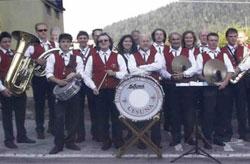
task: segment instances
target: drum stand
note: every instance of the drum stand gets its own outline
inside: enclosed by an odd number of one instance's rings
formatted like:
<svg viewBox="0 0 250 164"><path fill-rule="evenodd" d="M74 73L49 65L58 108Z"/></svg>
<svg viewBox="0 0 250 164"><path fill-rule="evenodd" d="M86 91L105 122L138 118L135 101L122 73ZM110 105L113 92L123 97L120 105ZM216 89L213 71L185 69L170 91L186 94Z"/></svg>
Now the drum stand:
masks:
<svg viewBox="0 0 250 164"><path fill-rule="evenodd" d="M120 148L119 149L117 155L118 158L122 158L120 157L132 146L137 143L138 140L140 140L150 148L156 154L158 158L162 158L162 154L161 149L157 147L145 133L150 130L150 129L154 124L160 120L160 116L158 115L157 115L152 118L152 119L144 128L140 129L133 125L135 124L129 120L123 117L125 116L120 116L119 118L132 132L133 136Z"/></svg>
<svg viewBox="0 0 250 164"><path fill-rule="evenodd" d="M198 109L196 109L195 112L195 124L193 133L195 136L194 141L195 139L195 144L193 148L192 148L186 152L182 154L176 158L170 161L172 163L180 159L185 156L190 154L201 155L211 159L216 162L216 163L221 164L221 162L212 156L200 147L198 142L200 138L204 143L209 144L205 137L202 133L201 129L199 128L198 121Z"/></svg>

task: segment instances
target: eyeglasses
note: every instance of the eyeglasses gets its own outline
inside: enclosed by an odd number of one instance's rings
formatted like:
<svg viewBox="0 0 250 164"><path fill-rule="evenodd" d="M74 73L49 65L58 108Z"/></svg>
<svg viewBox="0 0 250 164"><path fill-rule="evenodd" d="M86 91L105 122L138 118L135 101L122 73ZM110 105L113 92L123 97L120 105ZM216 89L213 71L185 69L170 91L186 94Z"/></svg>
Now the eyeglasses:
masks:
<svg viewBox="0 0 250 164"><path fill-rule="evenodd" d="M99 40L98 42L101 43L110 41L108 40Z"/></svg>
<svg viewBox="0 0 250 164"><path fill-rule="evenodd" d="M45 29L39 29L36 31L41 32L47 32L49 30Z"/></svg>

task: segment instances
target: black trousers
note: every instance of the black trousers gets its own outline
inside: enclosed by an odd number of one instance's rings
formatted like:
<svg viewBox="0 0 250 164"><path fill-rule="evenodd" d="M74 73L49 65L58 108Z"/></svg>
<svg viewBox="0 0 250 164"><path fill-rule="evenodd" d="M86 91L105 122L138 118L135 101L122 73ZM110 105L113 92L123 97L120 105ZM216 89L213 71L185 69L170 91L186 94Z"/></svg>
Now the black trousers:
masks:
<svg viewBox="0 0 250 164"><path fill-rule="evenodd" d="M81 108L81 104L80 106L81 100L80 93L79 93L66 101L61 101L57 100L55 106L55 131L54 129L55 135L55 139L54 141L56 146L59 146L57 147L61 148L65 145L63 144L71 144L75 142L75 137L77 130L79 122L80 115L79 115ZM65 128L67 133L65 137L64 132Z"/></svg>
<svg viewBox="0 0 250 164"><path fill-rule="evenodd" d="M12 121L13 113L15 113L15 121L17 130L17 134L16 138L21 140L26 138L26 130L24 125L25 123L26 102L26 94L24 93L19 96L5 97L2 95L1 94L0 99L2 106L2 118L3 128L4 130L5 142L8 141L13 141L15 138L13 132L13 123Z"/></svg>
<svg viewBox="0 0 250 164"><path fill-rule="evenodd" d="M184 136L185 140L189 139L193 131L194 125L195 108L194 103L194 92L193 88L171 86L167 87L166 93L167 92L168 92L168 96L167 101L169 104L170 115L171 127L171 131L174 143L175 142L180 142L181 140L181 126L183 123L184 127Z"/></svg>
<svg viewBox="0 0 250 164"><path fill-rule="evenodd" d="M33 93L35 104L35 113L36 127L36 131L39 132L44 132L44 126L45 104L46 97L48 101L49 113L49 128L52 132L54 128L54 122L55 118L54 114L55 98L53 94L53 92L54 84L50 82L47 81L46 77L40 77L34 76L32 79L32 83Z"/></svg>
<svg viewBox="0 0 250 164"><path fill-rule="evenodd" d="M201 113L201 125L203 133L207 140L212 140L212 137L215 127L213 126L219 126L216 124L214 125L215 119L216 116L220 109L217 108L218 99L218 95L219 91L217 87L213 86L209 87L204 87L202 93L203 105ZM217 119L217 123L219 120L220 119Z"/></svg>
<svg viewBox="0 0 250 164"><path fill-rule="evenodd" d="M246 92L247 96L246 97L247 104L247 108L248 116L247 114L248 126L249 129L250 125L250 74L249 72L246 76L245 80L246 82Z"/></svg>
<svg viewBox="0 0 250 164"><path fill-rule="evenodd" d="M232 136L233 132L231 131L232 129L232 122L231 124L232 119L233 101L232 96L232 92L229 86L224 89L217 92L216 103L216 109L214 123L214 139L217 139L222 141L225 139L230 139Z"/></svg>
<svg viewBox="0 0 250 164"><path fill-rule="evenodd" d="M232 91L233 100L235 104L236 110L237 119L238 125L238 133L240 137L245 137L247 133L247 108L246 110L247 105L246 100L247 100L246 89L246 81L243 77L238 83L234 84L230 84L230 86L229 86ZM232 136L233 131L232 127L228 127L230 128L225 132L228 132L229 136L231 134ZM230 117L232 121L232 118L233 113L232 111Z"/></svg>
<svg viewBox="0 0 250 164"><path fill-rule="evenodd" d="M99 95L98 95L95 97L97 117L98 121L97 122L98 135L99 134L101 138L100 139L104 142L110 138L109 131L110 126L109 122L111 119L112 129L112 138L113 142L115 142L121 140L122 140L122 128L121 123L118 117L119 117L119 112L116 107L113 101L114 101L115 89L101 89Z"/></svg>

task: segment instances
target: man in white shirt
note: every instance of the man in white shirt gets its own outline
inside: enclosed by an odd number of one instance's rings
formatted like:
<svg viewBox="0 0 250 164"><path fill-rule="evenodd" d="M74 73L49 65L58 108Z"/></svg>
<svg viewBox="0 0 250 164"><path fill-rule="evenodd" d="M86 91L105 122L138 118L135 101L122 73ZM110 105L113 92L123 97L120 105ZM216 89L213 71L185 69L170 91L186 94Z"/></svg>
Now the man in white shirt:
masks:
<svg viewBox="0 0 250 164"><path fill-rule="evenodd" d="M169 35L169 41L171 45L169 49L168 53L164 54L165 67L161 70L161 74L165 82L167 87L165 89L166 97L168 104L168 108L170 115L172 141L169 146L174 146L181 143L181 128L182 122L184 125L184 136L185 140L188 144L193 145L194 143L193 139L194 138L190 137L193 131L194 121L194 92L192 88L186 87L176 87L176 83L181 82L186 82L190 81L197 71L195 57L189 49L181 47L181 36L178 32L174 32ZM174 58L181 55L185 56L190 62L192 67L186 69L179 73L172 72L172 62Z"/></svg>
<svg viewBox="0 0 250 164"><path fill-rule="evenodd" d="M113 141L115 148L121 147L124 143L122 136L122 128L121 123L119 119L119 113L114 103L115 89L119 82L127 73L126 64L122 56L116 53L111 51L113 47L113 42L110 36L106 33L101 33L97 39L97 47L96 47L98 51L94 51L87 61L85 69L85 73L89 78L85 80L85 84L92 89L95 95L96 111L97 120L98 120L97 124L98 134L100 135L102 143L103 143L101 149L104 150L108 150L112 145ZM109 133L109 125L110 119L112 124L112 141Z"/></svg>
<svg viewBox="0 0 250 164"><path fill-rule="evenodd" d="M207 149L212 149L211 143L213 143L220 146L224 146L224 135L226 124L232 124L227 121L227 111L230 111L232 109L232 105L231 92L228 86L231 77L234 70L233 66L230 60L226 54L222 52L218 46L219 41L219 37L217 33L208 33L208 49L204 53L197 55L197 60L198 74L200 74L201 78L204 79L202 74L203 68L207 61L213 59L217 59L223 62L227 69L227 74L226 78L212 86L207 87L203 88L203 101L202 121L202 129L205 136L209 143L205 143L204 147ZM212 136L213 132L215 134Z"/></svg>
<svg viewBox="0 0 250 164"><path fill-rule="evenodd" d="M250 67L250 63L249 50L246 46L237 45L238 31L234 28L229 28L226 32L226 38L228 42L226 46L222 48L222 51L227 54L233 65L234 66L235 76L242 71L247 71ZM247 121L246 100L246 82L247 82L245 77L244 77L235 84L229 84L229 86L232 91L233 100L234 100L236 107L238 125L238 129L239 139L243 139L245 141L250 141L249 137L247 137ZM231 124L228 124L228 126L225 133L226 133L226 138L229 142L230 141L233 134L233 129ZM229 121L227 122L231 122L233 113L233 111L228 111ZM246 62L242 63L241 62L244 58L248 58Z"/></svg>
<svg viewBox="0 0 250 164"><path fill-rule="evenodd" d="M15 141L14 133L13 128L13 113L15 113L15 120L17 132L16 139L17 144L18 143L35 143L35 141L28 138L26 134L25 124L26 102L27 97L25 92L20 94L21 95L15 95L11 92L11 88L6 88L3 84L7 74L11 65L12 60L15 54L13 50L10 49L11 43L11 35L7 32L2 32L0 35L0 93L1 91L0 97L2 116L2 121L4 133L4 145L8 148L15 149L18 147L17 146L14 141Z"/></svg>
<svg viewBox="0 0 250 164"><path fill-rule="evenodd" d="M53 134L54 120L54 111L55 99L53 95L52 90L54 86L49 82L47 80L45 76L40 77L35 74L32 79L32 85L35 109L36 130L38 139L43 139L45 138L44 129L45 131L44 125L45 119L44 114L45 116L45 100L48 99L49 115L48 132L52 134ZM39 59L39 56L46 51L50 49L55 48L55 43L51 41L48 40L48 25L45 23L41 22L36 24L35 27L36 34L40 41L41 42L28 47L27 51L25 52L25 56L30 57L35 61L35 63L42 65L45 65L46 61L46 59Z"/></svg>
<svg viewBox="0 0 250 164"><path fill-rule="evenodd" d="M56 154L63 150L64 145L69 149L79 151L80 149L75 143L75 138L78 125L80 117L79 112L80 114L81 100L82 102L79 91L78 93L69 99L64 101L56 100L55 109L55 138L54 142L55 146L53 148L49 153L52 154ZM69 50L72 42L72 35L64 33L59 35L59 45L61 50L49 56L47 60L46 69L46 76L48 80L56 84L56 85L63 86L67 85L69 81L73 78L83 78L83 63L82 59L78 56L73 54L73 52ZM64 127L66 127L67 133L66 137L64 137Z"/></svg>
<svg viewBox="0 0 250 164"><path fill-rule="evenodd" d="M156 80L159 81L160 79L160 75L159 73L161 69L162 69L164 64L163 57L161 54L154 50L151 50L151 45L152 47L150 40L148 36L144 34L142 34L141 36L140 34L139 45L139 51L134 54L134 55L130 57L128 63L129 69L132 74L136 72L140 72L143 73L148 74ZM157 122L151 129L151 139L154 144L159 147L161 147L160 143L161 143L160 123L161 122ZM139 143L137 147L142 149L145 148L145 144Z"/></svg>
<svg viewBox="0 0 250 164"><path fill-rule="evenodd" d="M162 54L166 51L163 49L167 49L168 47L169 46L165 45L166 39L166 34L165 30L158 28L156 29L152 32L151 37L153 41L153 43L151 49L155 49L159 54L164 55Z"/></svg>

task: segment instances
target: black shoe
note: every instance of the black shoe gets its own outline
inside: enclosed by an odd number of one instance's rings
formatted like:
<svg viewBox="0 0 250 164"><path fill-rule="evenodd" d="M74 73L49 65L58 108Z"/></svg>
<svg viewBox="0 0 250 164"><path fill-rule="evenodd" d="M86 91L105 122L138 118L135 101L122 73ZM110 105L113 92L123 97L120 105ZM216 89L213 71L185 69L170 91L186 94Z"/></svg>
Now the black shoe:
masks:
<svg viewBox="0 0 250 164"><path fill-rule="evenodd" d="M124 141L122 140L117 140L119 141L115 141L114 144L115 148L118 149L124 145Z"/></svg>
<svg viewBox="0 0 250 164"><path fill-rule="evenodd" d="M62 149L64 148L60 148L56 146L54 147L53 147L51 151L50 150L49 154L56 154L64 150Z"/></svg>
<svg viewBox="0 0 250 164"><path fill-rule="evenodd" d="M111 149L112 143L110 139L109 139L105 141L104 141L102 146L101 149L104 150L104 151L109 149L110 147Z"/></svg>
<svg viewBox="0 0 250 164"><path fill-rule="evenodd" d="M38 132L37 135L37 139L45 139L45 135L44 132Z"/></svg>
<svg viewBox="0 0 250 164"><path fill-rule="evenodd" d="M28 138L27 136L26 138L22 139L17 139L17 143L27 143L31 144L36 143L36 141Z"/></svg>
<svg viewBox="0 0 250 164"><path fill-rule="evenodd" d="M76 143L80 143L84 141L85 141L85 137L83 136L79 137L76 138Z"/></svg>
<svg viewBox="0 0 250 164"><path fill-rule="evenodd" d="M187 144L192 146L195 145L195 140L192 138L191 138L187 141L184 142L187 143Z"/></svg>
<svg viewBox="0 0 250 164"><path fill-rule="evenodd" d="M204 143L204 148L208 150L211 150L212 149L212 145L209 143Z"/></svg>
<svg viewBox="0 0 250 164"><path fill-rule="evenodd" d="M137 143L137 148L143 150L147 148L145 144L143 142L139 141L138 145Z"/></svg>
<svg viewBox="0 0 250 164"><path fill-rule="evenodd" d="M213 142L215 145L221 146L225 146L225 143L223 141L215 139Z"/></svg>
<svg viewBox="0 0 250 164"><path fill-rule="evenodd" d="M81 150L80 147L75 144L66 144L65 146L66 148L71 150L80 151Z"/></svg>
<svg viewBox="0 0 250 164"><path fill-rule="evenodd" d="M4 143L7 148L13 149L17 149L18 148L16 144L12 141L5 141Z"/></svg>
<svg viewBox="0 0 250 164"><path fill-rule="evenodd" d="M172 146L170 147L175 146L181 143L180 142L180 141L174 141L170 142L169 146Z"/></svg>
<svg viewBox="0 0 250 164"><path fill-rule="evenodd" d="M246 142L250 142L250 137L248 136L240 136L239 139L241 139Z"/></svg>

